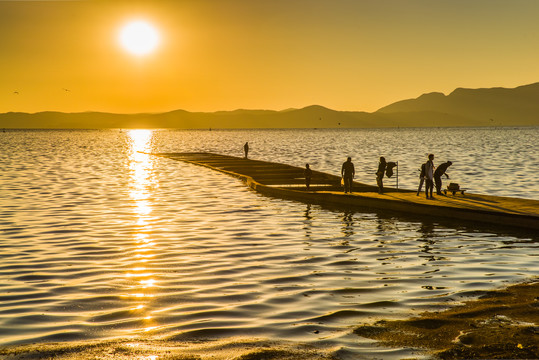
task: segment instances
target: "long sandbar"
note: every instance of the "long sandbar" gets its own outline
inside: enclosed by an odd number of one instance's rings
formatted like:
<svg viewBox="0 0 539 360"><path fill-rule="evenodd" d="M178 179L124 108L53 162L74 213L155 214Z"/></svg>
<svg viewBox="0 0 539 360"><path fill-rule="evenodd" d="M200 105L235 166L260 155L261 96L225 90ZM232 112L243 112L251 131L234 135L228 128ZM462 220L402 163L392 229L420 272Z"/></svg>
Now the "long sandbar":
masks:
<svg viewBox="0 0 539 360"><path fill-rule="evenodd" d="M305 202L326 205L369 208L418 215L423 218L436 217L486 223L530 229L539 229L539 201L535 200L467 193L443 196L438 196L433 200L427 200L421 193L418 197L415 191L387 188L384 194L378 194L376 186L354 182L353 194L344 194L340 185L340 177L326 173L314 171L310 191L304 185L304 169L290 165L209 153L158 153L154 155L203 166L240 178L251 188L261 193L276 197L293 199Z"/></svg>

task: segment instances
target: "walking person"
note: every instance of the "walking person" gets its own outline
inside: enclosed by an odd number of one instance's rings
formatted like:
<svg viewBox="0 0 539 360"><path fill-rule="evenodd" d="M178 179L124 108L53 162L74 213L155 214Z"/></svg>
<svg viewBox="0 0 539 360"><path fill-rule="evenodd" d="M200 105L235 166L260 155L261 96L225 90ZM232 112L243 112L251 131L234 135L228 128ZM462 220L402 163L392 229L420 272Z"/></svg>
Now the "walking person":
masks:
<svg viewBox="0 0 539 360"><path fill-rule="evenodd" d="M442 192L442 184L441 175L445 175L448 180L449 176L446 172L447 168L452 165L452 161L448 161L445 163L443 163L439 165L436 169L434 173L434 178L436 189L437 196L438 195L443 195Z"/></svg>
<svg viewBox="0 0 539 360"><path fill-rule="evenodd" d="M351 157L348 157L346 162L344 162L341 169L341 173L344 184L344 192L347 193L347 192L351 193L352 191L352 187L353 179L355 175L355 170L354 165L351 160Z"/></svg>
<svg viewBox="0 0 539 360"><path fill-rule="evenodd" d="M378 187L378 190L379 194L383 194L383 180L384 174L386 170L386 161L384 157L380 157L378 168L378 169L376 173L376 179Z"/></svg>
<svg viewBox="0 0 539 360"><path fill-rule="evenodd" d="M309 190L312 176L312 170L310 169L310 165L307 163L305 167L304 174L306 186L306 190Z"/></svg>
<svg viewBox="0 0 539 360"><path fill-rule="evenodd" d="M434 157L433 153L428 155L428 160L425 164L425 184L426 182L425 190L426 198L429 199L434 199L433 195L434 181L433 183L434 171L434 165L433 163ZM429 194L430 192L430 196L429 198Z"/></svg>
<svg viewBox="0 0 539 360"><path fill-rule="evenodd" d="M420 180L417 192L416 196L417 195L418 197L422 189L425 179L425 167L426 163L423 163L421 166L420 173L420 177L419 175Z"/></svg>
<svg viewBox="0 0 539 360"><path fill-rule="evenodd" d="M248 158L249 146L247 141L244 145L244 154L246 160Z"/></svg>

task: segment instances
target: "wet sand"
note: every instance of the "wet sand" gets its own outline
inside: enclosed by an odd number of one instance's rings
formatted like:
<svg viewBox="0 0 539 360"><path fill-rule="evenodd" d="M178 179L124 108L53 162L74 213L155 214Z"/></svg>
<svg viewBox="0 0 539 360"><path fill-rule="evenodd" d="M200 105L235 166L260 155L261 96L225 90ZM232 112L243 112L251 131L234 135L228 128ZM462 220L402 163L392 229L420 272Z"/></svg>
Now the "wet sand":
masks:
<svg viewBox="0 0 539 360"><path fill-rule="evenodd" d="M514 285L497 291L485 291L479 298L440 312L427 312L418 317L405 320L391 321L381 320L373 325L369 324L362 325L355 330L356 335L377 340L384 346L417 349L417 355L423 359L425 355L441 359L539 359L539 279L534 279L532 282ZM125 340L21 345L0 348L0 358L7 360L20 360L53 359L62 360L103 359L192 360L215 359L253 360L257 359L276 360L328 360L339 359L338 349L318 349L312 346L291 342L263 341L255 339L229 339L217 341L211 341L131 340Z"/></svg>
<svg viewBox="0 0 539 360"><path fill-rule="evenodd" d="M202 360L206 359L219 360L331 360L338 359L311 347L292 343L239 339L235 341L200 341L186 342L151 340L144 341L134 340L100 341L93 342L65 343L37 344L0 348L0 360L40 360L44 359L67 360L79 360L94 359L107 360L111 359L118 360Z"/></svg>
<svg viewBox="0 0 539 360"><path fill-rule="evenodd" d="M394 321L380 321L374 325L363 325L354 332L360 336L379 340L384 346L397 347L407 347L421 349L439 359L539 359L539 279L534 279L531 283L514 285L498 291L488 291L477 299L441 312L427 312L418 317L406 320Z"/></svg>

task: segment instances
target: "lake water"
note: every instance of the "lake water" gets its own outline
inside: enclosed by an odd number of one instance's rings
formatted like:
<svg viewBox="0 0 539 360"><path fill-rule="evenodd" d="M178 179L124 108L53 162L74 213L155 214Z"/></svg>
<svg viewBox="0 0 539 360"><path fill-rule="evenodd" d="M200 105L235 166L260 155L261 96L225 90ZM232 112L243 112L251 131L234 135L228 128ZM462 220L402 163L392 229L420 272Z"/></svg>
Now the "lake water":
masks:
<svg viewBox="0 0 539 360"><path fill-rule="evenodd" d="M428 153L435 153L435 164L451 160L450 179L475 193L538 199L539 128L500 129L405 129L339 130L119 131L17 130L0 134L0 345L116 338L218 339L238 337L295 341L346 353L398 359L406 350L384 348L351 333L356 325L391 318L405 318L426 310L438 309L489 290L539 275L538 234L494 228L358 210L334 209L262 196L247 188L240 180L205 168L145 154L136 151L171 152L207 151L240 156L245 140L251 144L250 157L300 166L310 162L312 169L337 174L348 155L356 165L357 181L373 184L379 155L399 163L399 187L416 189L419 168Z"/></svg>

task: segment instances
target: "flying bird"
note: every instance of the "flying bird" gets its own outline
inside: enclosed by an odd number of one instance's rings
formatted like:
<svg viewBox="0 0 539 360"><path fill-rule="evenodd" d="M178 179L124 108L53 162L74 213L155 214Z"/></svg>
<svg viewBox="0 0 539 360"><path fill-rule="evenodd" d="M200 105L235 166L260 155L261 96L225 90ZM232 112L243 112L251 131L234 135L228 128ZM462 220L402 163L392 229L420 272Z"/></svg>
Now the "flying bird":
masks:
<svg viewBox="0 0 539 360"><path fill-rule="evenodd" d="M18 91L14 91L13 94L18 95L19 95L19 92Z"/></svg>

